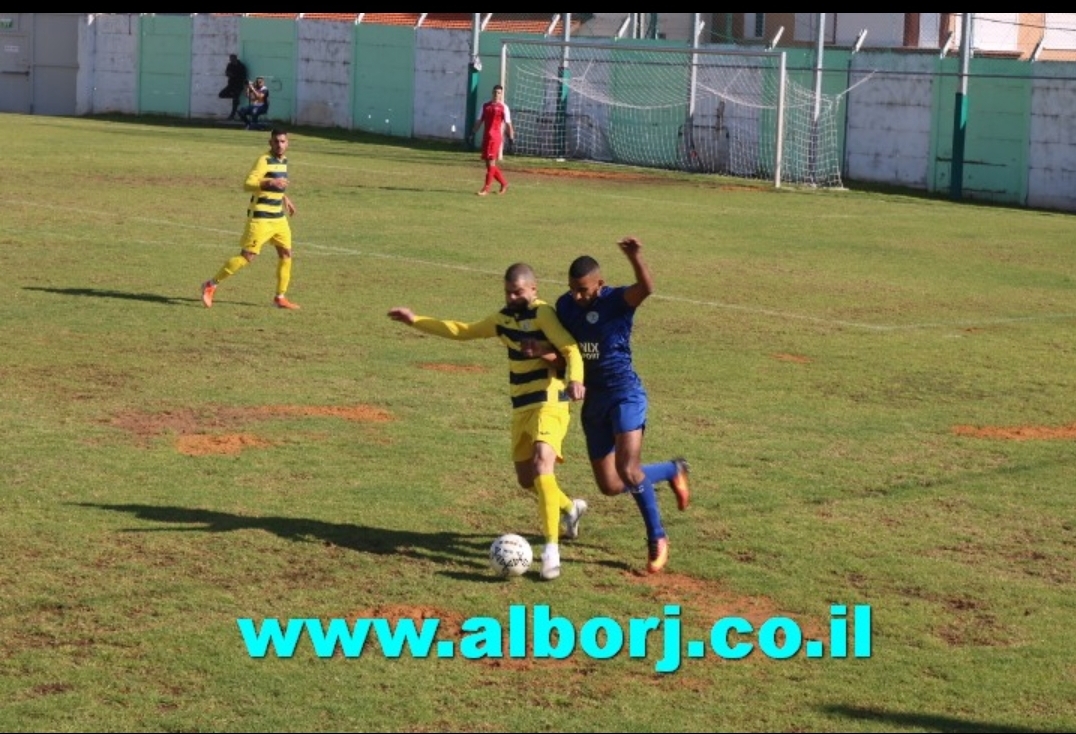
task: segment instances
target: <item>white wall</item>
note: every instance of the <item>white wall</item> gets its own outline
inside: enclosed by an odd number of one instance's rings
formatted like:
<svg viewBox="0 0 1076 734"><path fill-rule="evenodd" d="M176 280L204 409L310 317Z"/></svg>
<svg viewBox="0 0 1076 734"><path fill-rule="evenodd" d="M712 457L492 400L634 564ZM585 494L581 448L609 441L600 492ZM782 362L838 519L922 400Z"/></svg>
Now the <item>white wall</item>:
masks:
<svg viewBox="0 0 1076 734"><path fill-rule="evenodd" d="M1034 81L1031 102L1031 142L1028 157L1028 206L1076 211L1076 127L1071 123L1076 117L1076 81L1072 80L1071 65L1053 72L1060 78L1039 78ZM1044 66L1042 73L1050 73Z"/></svg>
<svg viewBox="0 0 1076 734"><path fill-rule="evenodd" d="M224 119L231 113L231 100L218 98L218 93L226 84L225 70L231 53L239 54L239 18L235 16L220 17L207 14L196 14L192 28L191 90L190 113L194 118Z"/></svg>
<svg viewBox="0 0 1076 734"><path fill-rule="evenodd" d="M624 22L632 13L596 13L585 23L573 31L573 37L594 39L613 39ZM658 31L664 39L688 42L692 39L692 29L693 13L658 13ZM710 24L711 13L703 13L700 18L704 23ZM625 37L631 37L631 25L625 32ZM704 37L708 37L709 25L704 30ZM649 22L649 14L643 14L645 22Z"/></svg>
<svg viewBox="0 0 1076 734"><path fill-rule="evenodd" d="M1062 49L1067 50L1076 49L1076 13L1045 13L1044 49Z"/></svg>
<svg viewBox="0 0 1076 734"><path fill-rule="evenodd" d="M93 22L95 42L92 82L93 97L90 111L94 114L110 113L133 114L137 112L138 53L140 28L138 14L96 14Z"/></svg>
<svg viewBox="0 0 1076 734"><path fill-rule="evenodd" d="M353 43L355 29L352 24L328 21L304 20L299 22L297 52L297 123L312 126L350 128L352 124L351 102Z"/></svg>
<svg viewBox="0 0 1076 734"><path fill-rule="evenodd" d="M420 28L416 33L414 92L413 136L419 138L448 139L452 137L451 126L456 125L457 135L462 135L465 124L471 41L471 32ZM478 90L478 97L484 101L490 95L490 89Z"/></svg>
<svg viewBox="0 0 1076 734"><path fill-rule="evenodd" d="M894 184L923 189L928 188L934 96L932 71L936 66L936 58L930 55L902 56L898 59L886 53L861 52L854 57L852 84L859 82L872 70L893 67L895 60L899 60L899 69L913 73L909 75L877 74L851 91L848 96L847 155L844 177L855 180Z"/></svg>
<svg viewBox="0 0 1076 734"><path fill-rule="evenodd" d="M837 44L848 46L853 44L863 29L867 30L865 47L899 47L903 45L904 37L904 13L840 13L835 15L834 37Z"/></svg>
<svg viewBox="0 0 1076 734"><path fill-rule="evenodd" d="M77 56L79 68L76 77L76 92L75 115L92 115L95 95L94 91L94 73L96 61L96 35L95 14L84 14L80 19L78 27L78 39L79 47Z"/></svg>

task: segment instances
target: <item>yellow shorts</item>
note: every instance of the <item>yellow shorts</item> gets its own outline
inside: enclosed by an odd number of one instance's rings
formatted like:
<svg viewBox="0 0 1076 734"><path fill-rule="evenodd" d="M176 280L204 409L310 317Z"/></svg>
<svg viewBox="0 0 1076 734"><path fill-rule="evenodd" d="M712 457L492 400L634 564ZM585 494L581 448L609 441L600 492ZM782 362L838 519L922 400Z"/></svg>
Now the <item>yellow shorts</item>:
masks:
<svg viewBox="0 0 1076 734"><path fill-rule="evenodd" d="M259 254L263 245L271 242L274 246L290 251L292 247L292 242L290 226L287 216L274 219L249 219L240 240L241 249L255 254Z"/></svg>
<svg viewBox="0 0 1076 734"><path fill-rule="evenodd" d="M536 441L551 445L556 454L558 463L563 461L562 444L567 434L570 420L570 411L565 403L563 406L551 407L547 405L540 405L520 411L513 411L511 430L512 458L514 462L526 461L532 458Z"/></svg>

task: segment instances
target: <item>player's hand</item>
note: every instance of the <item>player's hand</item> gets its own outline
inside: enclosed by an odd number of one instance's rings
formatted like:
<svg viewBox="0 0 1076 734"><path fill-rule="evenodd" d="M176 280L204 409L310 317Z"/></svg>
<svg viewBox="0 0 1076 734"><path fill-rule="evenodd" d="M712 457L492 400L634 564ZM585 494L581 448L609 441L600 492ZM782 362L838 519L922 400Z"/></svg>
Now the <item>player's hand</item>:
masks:
<svg viewBox="0 0 1076 734"><path fill-rule="evenodd" d="M415 324L416 316L409 308L403 307L396 307L389 310L388 315L390 319L410 325Z"/></svg>
<svg viewBox="0 0 1076 734"><path fill-rule="evenodd" d="M289 216L294 216L297 210L293 203L291 201L289 197L285 196L283 199L285 207Z"/></svg>
<svg viewBox="0 0 1076 734"><path fill-rule="evenodd" d="M520 351L528 358L542 357L548 350L542 347L540 342L536 339L530 338L525 338L520 341Z"/></svg>
<svg viewBox="0 0 1076 734"><path fill-rule="evenodd" d="M626 237L619 242L618 245L623 252L629 257L631 257L639 253L642 247L642 243L637 239L633 237Z"/></svg>
<svg viewBox="0 0 1076 734"><path fill-rule="evenodd" d="M567 385L567 393L570 400L575 401L583 400L585 396L585 387L581 382L573 381Z"/></svg>
<svg viewBox="0 0 1076 734"><path fill-rule="evenodd" d="M288 180L283 178L267 178L262 180L262 189L266 190L285 191L288 185Z"/></svg>
<svg viewBox="0 0 1076 734"><path fill-rule="evenodd" d="M509 137L506 142L505 151L508 154L514 154L514 137Z"/></svg>

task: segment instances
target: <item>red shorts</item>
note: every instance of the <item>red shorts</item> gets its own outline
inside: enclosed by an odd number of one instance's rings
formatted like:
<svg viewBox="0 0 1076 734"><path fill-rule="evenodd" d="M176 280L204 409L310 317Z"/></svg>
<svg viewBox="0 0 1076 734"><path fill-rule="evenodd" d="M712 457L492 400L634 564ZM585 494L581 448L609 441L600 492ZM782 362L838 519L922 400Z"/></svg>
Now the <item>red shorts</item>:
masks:
<svg viewBox="0 0 1076 734"><path fill-rule="evenodd" d="M488 136L483 138L482 160L497 160L500 156L502 148L502 136Z"/></svg>

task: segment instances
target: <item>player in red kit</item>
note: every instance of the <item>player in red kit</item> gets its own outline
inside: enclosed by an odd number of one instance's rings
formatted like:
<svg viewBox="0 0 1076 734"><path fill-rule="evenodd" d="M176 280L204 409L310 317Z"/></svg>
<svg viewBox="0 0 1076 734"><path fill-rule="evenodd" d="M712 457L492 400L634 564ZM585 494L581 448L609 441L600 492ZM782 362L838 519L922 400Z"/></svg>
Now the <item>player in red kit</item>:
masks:
<svg viewBox="0 0 1076 734"><path fill-rule="evenodd" d="M504 131L506 130L510 141L514 140L514 131L508 106L503 102L504 92L503 87L499 84L493 87L491 100L484 104L479 118L476 122L472 134L477 134L479 127L485 126L482 145L482 157L486 164L486 175L483 188L476 193L482 197L489 193L492 182L496 180L500 185L499 193L503 195L509 186L497 164L501 152Z"/></svg>

